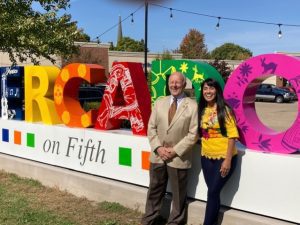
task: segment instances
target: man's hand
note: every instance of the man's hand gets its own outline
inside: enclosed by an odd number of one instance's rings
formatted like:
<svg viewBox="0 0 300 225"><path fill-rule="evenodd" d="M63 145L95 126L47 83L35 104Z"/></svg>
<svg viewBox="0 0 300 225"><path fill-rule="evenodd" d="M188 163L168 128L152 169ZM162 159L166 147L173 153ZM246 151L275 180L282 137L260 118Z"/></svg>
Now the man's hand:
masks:
<svg viewBox="0 0 300 225"><path fill-rule="evenodd" d="M164 147L159 147L156 151L162 160L164 161L168 160L168 158L167 149Z"/></svg>
<svg viewBox="0 0 300 225"><path fill-rule="evenodd" d="M176 152L174 151L172 147L159 147L157 150L157 152L160 157L163 161L166 161L171 159L175 157L176 156Z"/></svg>
<svg viewBox="0 0 300 225"><path fill-rule="evenodd" d="M169 160L173 158L177 155L173 148L172 147L168 147L167 149L166 147L167 155L167 156Z"/></svg>

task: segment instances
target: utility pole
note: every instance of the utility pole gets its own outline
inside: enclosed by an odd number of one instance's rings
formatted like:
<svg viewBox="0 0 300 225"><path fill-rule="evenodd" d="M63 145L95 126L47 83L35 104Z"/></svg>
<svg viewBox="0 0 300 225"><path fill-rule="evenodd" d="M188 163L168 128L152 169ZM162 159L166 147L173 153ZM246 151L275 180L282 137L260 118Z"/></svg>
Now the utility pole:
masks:
<svg viewBox="0 0 300 225"><path fill-rule="evenodd" d="M148 0L145 0L145 29L144 36L145 34L144 40L145 38L144 49L144 71L146 79L147 79L148 75L148 70L147 72L148 64L147 60L148 52Z"/></svg>

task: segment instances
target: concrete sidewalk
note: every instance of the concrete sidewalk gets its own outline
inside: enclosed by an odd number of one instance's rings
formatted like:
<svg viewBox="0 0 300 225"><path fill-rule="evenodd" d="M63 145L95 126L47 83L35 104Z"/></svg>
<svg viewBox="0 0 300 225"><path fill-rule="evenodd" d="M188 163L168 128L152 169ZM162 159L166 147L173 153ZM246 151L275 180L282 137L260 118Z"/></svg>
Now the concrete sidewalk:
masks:
<svg viewBox="0 0 300 225"><path fill-rule="evenodd" d="M8 172L14 173L20 176L39 180L44 185L52 187L57 187L62 190L65 190L75 195L80 197L84 196L90 200L97 201L103 201L118 202L123 205L130 208L136 209L143 212L144 211L147 189L147 188L112 180L62 168L44 164L3 154L0 153L0 168ZM222 208L220 220L222 225L290 225L296 223L292 223L237 210ZM205 202L199 201L190 201L188 209L188 224L193 225L200 225L203 220L205 208ZM166 198L166 203L170 202L169 198Z"/></svg>

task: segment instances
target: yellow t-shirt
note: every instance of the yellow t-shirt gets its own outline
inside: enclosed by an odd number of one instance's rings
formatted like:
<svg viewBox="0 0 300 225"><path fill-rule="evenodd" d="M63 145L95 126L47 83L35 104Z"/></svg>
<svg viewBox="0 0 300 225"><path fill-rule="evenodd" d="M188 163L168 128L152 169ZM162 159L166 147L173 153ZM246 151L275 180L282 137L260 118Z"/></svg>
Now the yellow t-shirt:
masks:
<svg viewBox="0 0 300 225"><path fill-rule="evenodd" d="M215 159L226 158L227 149L228 145L228 138L238 138L239 136L237 128L234 119L230 113L228 118L226 118L225 125L227 132L227 137L224 137L221 133L220 127L217 116L217 112L215 108L206 107L204 113L202 117L201 125L202 137L201 139L202 147L201 155L206 157ZM237 154L237 150L235 146L233 155Z"/></svg>

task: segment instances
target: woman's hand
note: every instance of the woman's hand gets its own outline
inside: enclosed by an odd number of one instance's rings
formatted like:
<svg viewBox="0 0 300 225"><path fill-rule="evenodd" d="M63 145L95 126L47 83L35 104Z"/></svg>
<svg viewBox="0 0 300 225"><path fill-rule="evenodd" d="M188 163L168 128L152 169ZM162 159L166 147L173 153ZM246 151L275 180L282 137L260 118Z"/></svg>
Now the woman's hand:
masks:
<svg viewBox="0 0 300 225"><path fill-rule="evenodd" d="M221 165L220 171L221 175L222 178L223 176L223 178L227 176L230 171L231 167L231 158L230 160L226 158L226 160L225 158Z"/></svg>
<svg viewBox="0 0 300 225"><path fill-rule="evenodd" d="M229 138L228 141L228 145L226 157L222 163L221 166L220 170L221 176L222 177L224 178L225 177L229 174L231 167L231 160L232 158L235 145L235 139L233 138Z"/></svg>

